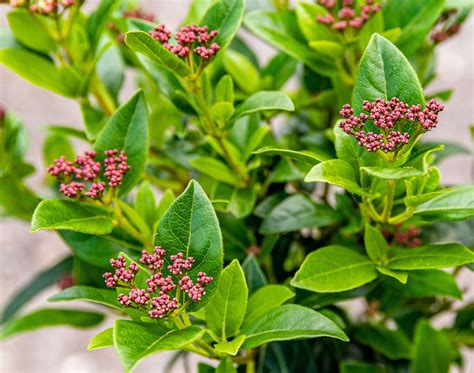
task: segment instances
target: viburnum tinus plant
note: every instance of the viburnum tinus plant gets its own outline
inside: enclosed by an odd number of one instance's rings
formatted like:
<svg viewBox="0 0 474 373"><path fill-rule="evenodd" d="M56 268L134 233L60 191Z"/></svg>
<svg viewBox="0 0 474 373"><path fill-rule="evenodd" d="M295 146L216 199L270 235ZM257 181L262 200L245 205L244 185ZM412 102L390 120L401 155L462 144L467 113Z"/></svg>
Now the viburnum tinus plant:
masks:
<svg viewBox="0 0 474 373"><path fill-rule="evenodd" d="M215 362L198 364L199 372L447 372L452 365L463 366L462 348L473 345L473 304L463 304L458 275L473 270L474 192L473 185L441 185L438 163L442 158L467 151L457 144L426 143L424 133L455 124L442 114L451 91L431 92L429 85L436 77L435 47L459 32L471 8L469 1L411 0L337 0L302 1L290 6L288 1L273 1L262 8L244 0L191 1L189 13L176 31L132 1L102 0L89 12L88 1L76 0L6 0L8 28L0 32L0 63L31 83L77 102L82 112L82 126L48 125L44 144L45 186L33 189L25 181L36 169L25 161L26 137L22 123L9 108L0 107L0 202L2 214L31 222L31 231L55 230L72 254L35 276L2 308L2 338L48 326L96 327L106 316L115 321L91 340L88 350L114 348L125 371L132 371L143 359L163 351L176 351L168 366L172 371L177 358L199 355ZM62 289L47 300L94 302L103 309L83 311L78 302L68 308L49 307L26 313L21 308L44 289L57 285ZM250 44L236 34L241 26L277 49L274 56L262 65ZM125 73L134 77L138 91L125 100L122 88ZM437 316L452 315L451 322L440 328Z"/></svg>

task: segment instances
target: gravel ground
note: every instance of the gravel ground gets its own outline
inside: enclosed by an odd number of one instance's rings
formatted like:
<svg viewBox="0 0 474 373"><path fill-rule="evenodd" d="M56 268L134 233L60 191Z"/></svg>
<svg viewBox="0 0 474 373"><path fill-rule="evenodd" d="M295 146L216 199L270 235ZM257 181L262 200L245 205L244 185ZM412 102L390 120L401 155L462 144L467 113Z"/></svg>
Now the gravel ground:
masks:
<svg viewBox="0 0 474 373"><path fill-rule="evenodd" d="M17 337L0 344L0 372L120 372L121 368L113 351L108 349L88 352L84 349L92 337L107 326L101 325L97 330L77 331L65 328L53 328ZM472 17L459 36L445 43L439 50L438 70L439 76L435 83L428 88L429 92L455 87L456 91L441 118L441 126L429 135L431 141L454 141L470 147L469 124L474 122L473 98L474 72L473 67L474 23ZM31 85L0 65L0 103L17 113L26 123L28 134L31 140L27 158L38 167L38 172L30 181L31 185L37 188L43 185L41 153L41 145L45 135L44 124L64 124L81 127L81 118L77 103ZM0 270L0 307L2 307L12 294L36 273L51 265L67 254L67 249L54 233L44 231L31 236L27 224L9 219L2 219L0 223L0 259L3 264ZM452 157L441 165L442 181L449 184L472 183L473 158L468 155ZM177 25L186 12L188 1L182 0L164 1L142 0L143 7L152 11L172 28ZM162 354L146 360L139 368L137 372L161 372L171 354ZM462 285L467 291L464 302L474 300L473 288L474 276L466 270L461 276ZM264 60L273 51L268 46L244 33L244 37L250 40ZM25 311L47 305L45 298L56 291L52 289L48 294L42 294L26 307ZM464 351L467 363L464 372L474 372L474 357L472 352ZM5 7L0 7L0 25L6 28ZM438 325L445 325L449 320L449 315L437 320ZM128 83L124 98L132 92L132 86ZM180 364L174 371L183 373L185 366ZM190 365L194 371L195 361L194 357Z"/></svg>

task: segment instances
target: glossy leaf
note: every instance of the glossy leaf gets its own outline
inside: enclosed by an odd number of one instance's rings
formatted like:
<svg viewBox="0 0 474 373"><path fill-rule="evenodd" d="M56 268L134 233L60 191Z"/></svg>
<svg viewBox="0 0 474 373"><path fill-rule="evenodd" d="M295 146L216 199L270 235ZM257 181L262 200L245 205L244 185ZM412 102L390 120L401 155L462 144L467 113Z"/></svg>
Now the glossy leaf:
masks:
<svg viewBox="0 0 474 373"><path fill-rule="evenodd" d="M287 198L275 206L265 218L260 228L260 233L265 234L285 233L299 230L305 228L321 227L331 225L340 221L341 217L327 205L317 204L310 200L307 196L300 194L296 194Z"/></svg>
<svg viewBox="0 0 474 373"><path fill-rule="evenodd" d="M249 254L242 264L242 269L244 273L249 292L251 294L263 286L267 284L267 280L257 259L254 254Z"/></svg>
<svg viewBox="0 0 474 373"><path fill-rule="evenodd" d="M113 337L113 328L108 328L101 332L95 336L94 336L87 347L88 350L95 350L99 349L112 347L114 346Z"/></svg>
<svg viewBox="0 0 474 373"><path fill-rule="evenodd" d="M209 302L205 309L205 316L208 327L216 333L224 341L229 337L235 335L238 331L243 321L247 306L248 290L244 274L237 260L233 260L222 272L217 288L213 297Z"/></svg>
<svg viewBox="0 0 474 373"><path fill-rule="evenodd" d="M91 13L88 18L86 24L86 29L89 36L90 44L92 47L92 51L96 48L99 42L102 32L106 25L108 20L115 8L120 2L116 0L102 0L98 5Z"/></svg>
<svg viewBox="0 0 474 373"><path fill-rule="evenodd" d="M245 340L246 337L243 335L242 335L235 337L232 341L228 342L220 343L214 345L214 348L219 352L228 354L234 356L239 352L240 348Z"/></svg>
<svg viewBox="0 0 474 373"><path fill-rule="evenodd" d="M217 180L234 186L237 182L237 176L228 168L226 164L214 158L205 156L198 156L190 161L191 166L192 166L202 173L211 177Z"/></svg>
<svg viewBox="0 0 474 373"><path fill-rule="evenodd" d="M168 50L166 48L147 33L142 31L131 31L126 34L125 38L125 42L129 48L136 52L144 55L154 61L162 65L168 69L183 77L190 75L191 71L187 65L183 61Z"/></svg>
<svg viewBox="0 0 474 373"><path fill-rule="evenodd" d="M460 244L452 243L448 244L430 245L408 250L406 249L397 249L392 251L392 256L388 262L387 268L399 270L411 270L432 269L453 267L474 262L474 254L472 251Z"/></svg>
<svg viewBox="0 0 474 373"><path fill-rule="evenodd" d="M399 330L392 330L388 329L383 326L369 325L362 325L356 329L355 338L363 344L367 345L376 351L379 352L391 360L408 359L410 358L411 348L410 342L403 332Z"/></svg>
<svg viewBox="0 0 474 373"><path fill-rule="evenodd" d="M205 331L196 326L192 326L182 329L168 329L158 324L144 323L140 323L124 320L116 320L114 326L113 337L115 348L123 367L126 372L131 372L140 361L149 356L164 351L185 349L186 345L193 342L201 337Z"/></svg>
<svg viewBox="0 0 474 373"><path fill-rule="evenodd" d="M206 293L201 302L190 305L191 310L197 310L208 302L216 288L221 270L223 259L222 237L218 221L210 200L196 181L191 181L186 189L173 203L162 218L156 233L155 244L163 247L169 256L181 252L186 256L192 256L195 261L193 269L187 273L193 278L201 271L214 278L206 289Z"/></svg>
<svg viewBox="0 0 474 373"><path fill-rule="evenodd" d="M286 157L313 165L319 162L327 160L331 158L330 156L322 152L318 153L311 151L306 150L298 151L288 149L284 149L271 147L263 147L253 152L253 154L260 155L278 155Z"/></svg>
<svg viewBox="0 0 474 373"><path fill-rule="evenodd" d="M95 326L101 322L105 318L102 314L94 312L83 311L64 309L45 308L23 315L14 318L4 325L0 333L0 339L11 337L18 334L29 332L45 327L58 326L66 326L80 328L86 328Z"/></svg>
<svg viewBox="0 0 474 373"><path fill-rule="evenodd" d="M234 120L246 115L262 111L274 110L289 111L293 111L294 107L293 103L287 95L281 92L275 91L260 91L247 98L242 104L237 107L232 115L231 119Z"/></svg>
<svg viewBox="0 0 474 373"><path fill-rule="evenodd" d="M350 249L338 246L328 246L310 253L306 258L290 283L296 287L317 292L336 292L348 290L358 287L372 281L377 277L377 273L374 264L366 257Z"/></svg>
<svg viewBox="0 0 474 373"><path fill-rule="evenodd" d="M111 149L124 150L127 157L127 162L130 166L130 170L124 177L119 189L121 195L125 194L131 190L140 180L145 167L148 151L148 129L146 108L143 93L140 90L127 101L120 106L110 118L98 135L94 145L94 147L98 154L97 159L101 160L105 158L104 151Z"/></svg>
<svg viewBox="0 0 474 373"><path fill-rule="evenodd" d="M250 326L256 322L261 317L272 309L278 307L290 299L294 297L295 294L286 286L280 285L265 285L257 290L254 294L251 295L248 301L247 310L244 321L243 328Z"/></svg>
<svg viewBox="0 0 474 373"><path fill-rule="evenodd" d="M100 235L111 233L113 228L111 213L104 209L96 206L67 199L50 199L41 202L37 207L33 215L31 225L31 231L36 232L42 230L69 230L82 233Z"/></svg>
<svg viewBox="0 0 474 373"><path fill-rule="evenodd" d="M374 261L379 261L386 256L388 250L388 246L386 241L383 235L380 231L368 224L366 224L365 229L364 240L366 251L369 257Z"/></svg>
<svg viewBox="0 0 474 373"><path fill-rule="evenodd" d="M224 58L224 65L226 70L230 75L241 90L246 93L251 94L258 90L261 83L259 71L257 69L245 56L230 49L226 51Z"/></svg>
<svg viewBox="0 0 474 373"><path fill-rule="evenodd" d="M117 299L117 295L115 291L87 286L73 286L62 291L48 298L48 301L52 302L67 301L81 300L104 305L118 310L122 309Z"/></svg>
<svg viewBox="0 0 474 373"><path fill-rule="evenodd" d="M438 196L423 203L416 208L415 214L426 220L464 220L474 216L474 186L470 185L458 187L455 190L449 193Z"/></svg>
<svg viewBox="0 0 474 373"><path fill-rule="evenodd" d="M326 182L343 188L352 193L360 195L367 195L359 185L354 170L349 163L339 159L335 159L322 162L313 167L310 172L306 175L305 180L307 182Z"/></svg>
<svg viewBox="0 0 474 373"><path fill-rule="evenodd" d="M413 177L422 176L423 172L411 167L390 168L374 167L362 167L361 170L374 177L381 179L391 180L395 180Z"/></svg>
<svg viewBox="0 0 474 373"><path fill-rule="evenodd" d="M246 339L243 345L244 348L254 348L272 341L282 341L287 340L312 338L325 336L347 341L348 339L344 332L332 321L328 318L313 310L299 305L284 305L279 307L274 308L265 314L252 324L242 330L242 334L246 335Z"/></svg>

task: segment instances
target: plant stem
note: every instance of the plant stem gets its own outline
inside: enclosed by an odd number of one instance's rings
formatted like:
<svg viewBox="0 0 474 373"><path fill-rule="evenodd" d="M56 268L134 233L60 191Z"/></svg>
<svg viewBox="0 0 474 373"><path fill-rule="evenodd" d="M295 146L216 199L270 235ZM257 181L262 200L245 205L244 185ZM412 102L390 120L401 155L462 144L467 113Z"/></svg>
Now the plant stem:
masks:
<svg viewBox="0 0 474 373"><path fill-rule="evenodd" d="M387 191L386 200L384 208L382 215L382 222L387 223L389 221L391 214L395 189L395 180L388 180L387 183Z"/></svg>
<svg viewBox="0 0 474 373"><path fill-rule="evenodd" d="M94 76L92 83L91 92L94 96L96 98L97 102L107 115L107 116L111 116L116 110L116 106L114 101L100 79Z"/></svg>

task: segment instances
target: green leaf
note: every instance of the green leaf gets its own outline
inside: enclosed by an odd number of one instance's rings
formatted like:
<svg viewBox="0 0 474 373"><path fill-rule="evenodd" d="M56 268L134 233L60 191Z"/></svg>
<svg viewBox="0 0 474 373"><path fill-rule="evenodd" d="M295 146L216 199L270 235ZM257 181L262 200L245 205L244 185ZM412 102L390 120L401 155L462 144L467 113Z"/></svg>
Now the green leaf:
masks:
<svg viewBox="0 0 474 373"><path fill-rule="evenodd" d="M117 293L113 290L109 290L103 289L87 286L73 286L62 291L48 298L48 301L52 302L67 301L81 300L95 303L104 305L118 310L122 310L122 308L117 300Z"/></svg>
<svg viewBox="0 0 474 373"><path fill-rule="evenodd" d="M208 304L205 309L205 316L208 327L221 337L222 341L226 341L228 337L233 336L238 332L243 321L247 306L248 290L244 274L237 260L233 260L222 272L215 294Z"/></svg>
<svg viewBox="0 0 474 373"><path fill-rule="evenodd" d="M286 286L280 285L265 285L257 290L256 292L251 295L248 301L247 310L243 325L243 329L254 324L258 319L271 310L281 305L290 299L294 297L295 294Z"/></svg>
<svg viewBox="0 0 474 373"><path fill-rule="evenodd" d="M377 98L381 98L387 100L396 97L410 105L419 104L424 105L425 102L421 85L415 72L406 58L391 42L378 34L374 34L371 39L361 59L355 82L352 101L352 105L358 113L362 110L363 100L373 101Z"/></svg>
<svg viewBox="0 0 474 373"><path fill-rule="evenodd" d="M45 140L43 144L43 158L46 166L53 164L53 161L60 158L60 156L64 156L67 159L75 159L75 153L74 149L71 144L66 137L52 133L50 133Z"/></svg>
<svg viewBox="0 0 474 373"><path fill-rule="evenodd" d="M232 358L231 360L229 357L225 357L227 358L222 359L218 366L216 367L215 372L216 373L237 373L237 369L233 366Z"/></svg>
<svg viewBox="0 0 474 373"><path fill-rule="evenodd" d="M223 252L222 237L217 217L210 201L198 183L192 180L184 192L174 201L161 220L155 238L155 244L164 248L169 256L182 251L185 257L190 256L194 257L195 263L188 275L194 278L200 270L215 279L206 287L206 294L199 303L190 304L190 310L195 311L207 303L216 289L223 262Z"/></svg>
<svg viewBox="0 0 474 373"><path fill-rule="evenodd" d="M30 221L35 209L40 202L40 198L27 187L25 185L22 181L7 175L9 176L0 177L0 216L13 216L26 221Z"/></svg>
<svg viewBox="0 0 474 373"><path fill-rule="evenodd" d="M444 373L448 372L449 367L454 358L454 352L448 337L441 331L433 329L427 321L422 319L417 325L415 330L413 358L410 369L414 373L424 373L428 372L433 373Z"/></svg>
<svg viewBox="0 0 474 373"><path fill-rule="evenodd" d="M387 267L390 269L401 270L409 270L432 269L453 267L474 262L474 254L472 251L460 244L453 243L449 244L430 245L408 250L406 249L394 249L392 252L393 256L389 259Z"/></svg>
<svg viewBox="0 0 474 373"><path fill-rule="evenodd" d="M130 166L130 170L124 177L119 190L121 195L128 193L139 181L145 168L146 161L148 153L148 129L146 107L143 93L139 90L127 101L120 106L109 119L98 135L94 145L94 147L98 154L98 160L105 159L104 151L111 149L124 150L127 157L127 162Z"/></svg>
<svg viewBox="0 0 474 373"><path fill-rule="evenodd" d="M140 215L149 227L153 228L154 225L157 219L157 210L155 198L153 191L149 182L144 180L140 185L135 196L134 204L134 208Z"/></svg>
<svg viewBox="0 0 474 373"><path fill-rule="evenodd" d="M31 231L36 232L42 230L68 230L90 234L101 235L111 233L113 228L111 213L105 209L88 204L66 199L50 199L41 202L37 207L33 215L31 225Z"/></svg>
<svg viewBox="0 0 474 373"><path fill-rule="evenodd" d="M234 83L230 75L224 75L217 84L215 88L215 96L214 98L215 102L224 102L231 103L233 106L234 100Z"/></svg>
<svg viewBox="0 0 474 373"><path fill-rule="evenodd" d="M472 0L446 0L445 3L445 9L460 8L474 8L474 1Z"/></svg>
<svg viewBox="0 0 474 373"><path fill-rule="evenodd" d="M326 154L322 152L316 153L313 151L309 151L305 150L301 151L297 151L288 149L275 148L271 146L267 146L256 150L252 154L261 155L275 155L284 156L294 160L304 162L313 165L319 162L327 160L331 158Z"/></svg>
<svg viewBox="0 0 474 373"><path fill-rule="evenodd" d="M12 296L10 302L8 302L0 314L1 315L1 319L0 323L2 324L13 317L23 305L42 291L47 288L57 283L58 280L72 271L72 257L68 256L53 266L43 271L38 274Z"/></svg>
<svg viewBox="0 0 474 373"><path fill-rule="evenodd" d="M325 336L339 339L345 341L349 341L344 332L332 321L328 318L313 310L299 305L284 305L272 309L261 317L255 322L243 329L242 332L247 337L242 347L251 349L272 341L280 341L298 339L305 339Z"/></svg>
<svg viewBox="0 0 474 373"><path fill-rule="evenodd" d="M240 348L245 340L246 337L244 335L240 335L233 339L232 341L215 344L214 347L218 352L225 353L234 356L239 352Z"/></svg>
<svg viewBox="0 0 474 373"><path fill-rule="evenodd" d="M247 98L242 104L237 107L232 115L231 120L234 120L243 116L262 111L272 110L293 111L294 107L293 103L287 95L281 92L275 91L260 91Z"/></svg>
<svg viewBox="0 0 474 373"><path fill-rule="evenodd" d="M452 192L438 196L418 206L415 211L415 214L426 220L445 220L449 221L464 220L474 216L474 185L466 185L464 186L458 187Z"/></svg>
<svg viewBox="0 0 474 373"><path fill-rule="evenodd" d="M4 339L19 334L36 330L41 328L53 326L67 326L79 328L86 328L95 326L100 323L105 318L101 313L62 309L44 308L24 315L22 315L12 319L4 325L0 333L0 339Z"/></svg>
<svg viewBox="0 0 474 373"><path fill-rule="evenodd" d="M123 367L126 372L131 372L140 361L149 356L164 351L185 349L186 345L198 340L205 331L196 326L192 326L182 329L168 329L162 325L147 323L140 323L124 320L116 320L114 325L113 336L115 348Z"/></svg>
<svg viewBox="0 0 474 373"><path fill-rule="evenodd" d="M42 17L30 12L25 9L16 9L7 13L8 24L11 31L17 40L29 48L41 52L54 52L56 49L56 43L48 31L48 28L52 26L52 22L47 22L49 21L47 17Z"/></svg>
<svg viewBox="0 0 474 373"><path fill-rule="evenodd" d="M213 41L219 44L223 48L227 47L234 37L239 29L241 24L245 8L245 0L219 0L209 7L200 23L202 25L207 25L210 30L219 30L219 33Z"/></svg>
<svg viewBox="0 0 474 373"><path fill-rule="evenodd" d="M337 59L342 57L344 53L344 47L340 44L335 42L323 40L321 41L310 41L309 46L320 54L326 56L330 58Z"/></svg>
<svg viewBox="0 0 474 373"><path fill-rule="evenodd" d="M400 179L414 177L423 175L424 173L412 167L387 168L379 167L361 167L360 169L370 175L380 179L393 180L398 180Z"/></svg>
<svg viewBox="0 0 474 373"><path fill-rule="evenodd" d="M258 261L254 254L249 254L242 264L242 269L244 273L249 292L251 294L258 289L267 284L267 281L265 275L262 270Z"/></svg>
<svg viewBox="0 0 474 373"><path fill-rule="evenodd" d="M99 42L102 32L114 10L119 1L115 0L102 0L97 7L92 11L87 20L86 25L86 29L89 36L90 43L93 52L95 50Z"/></svg>
<svg viewBox="0 0 474 373"><path fill-rule="evenodd" d="M76 73L71 69L66 67L58 68L49 60L25 49L12 48L0 50L0 63L31 83L61 95L72 98L77 96L80 85L80 79Z"/></svg>
<svg viewBox="0 0 474 373"><path fill-rule="evenodd" d="M256 35L290 56L302 62L312 70L324 76L330 77L332 75L337 73L337 67L333 60L325 56L316 53L311 48L306 45L306 41L302 40L294 11L281 11L277 12L264 10L258 10L250 12L246 16L244 22L248 29ZM316 27L317 23L314 21Z"/></svg>
<svg viewBox="0 0 474 373"><path fill-rule="evenodd" d="M183 77L189 76L192 72L184 61L172 53L147 33L142 31L132 31L126 33L125 42L129 48L130 48L135 52L140 53L170 70Z"/></svg>
<svg viewBox="0 0 474 373"><path fill-rule="evenodd" d="M305 228L310 228L328 226L339 222L341 218L332 208L326 205L314 203L311 199L304 195L300 194L296 194L287 198L274 207L271 211L265 218L260 228L260 233L265 235L279 233L284 233L296 231Z"/></svg>
<svg viewBox="0 0 474 373"><path fill-rule="evenodd" d="M368 224L366 224L365 229L364 240L366 251L369 257L374 261L379 261L386 256L388 250L388 246L386 241L384 237L380 231Z"/></svg>
<svg viewBox="0 0 474 373"><path fill-rule="evenodd" d="M330 13L322 5L303 2L296 7L296 14L299 27L307 40L310 41L330 41L335 42L340 40L337 33L325 25L316 22L317 15L326 16Z"/></svg>
<svg viewBox="0 0 474 373"><path fill-rule="evenodd" d="M340 373L386 373L386 369L383 367L378 365L358 362L352 361L348 361L346 362L342 362L340 365Z"/></svg>
<svg viewBox="0 0 474 373"><path fill-rule="evenodd" d="M408 359L410 358L411 347L410 342L403 332L400 330L392 330L380 325L362 325L356 329L355 336L356 339L363 344L367 345L376 351L382 354L391 360Z"/></svg>
<svg viewBox="0 0 474 373"><path fill-rule="evenodd" d="M214 158L205 156L198 156L198 157L191 159L189 163L195 168L202 173L211 177L216 180L232 185L235 185L237 182L237 176L228 168L226 164Z"/></svg>
<svg viewBox="0 0 474 373"><path fill-rule="evenodd" d="M225 69L232 77L235 82L243 92L250 94L256 92L259 88L261 84L260 75L257 69L244 55L230 49L225 52L223 61Z"/></svg>
<svg viewBox="0 0 474 373"><path fill-rule="evenodd" d="M403 272L393 271L387 268L381 266L377 266L377 271L387 276L397 279L400 283L405 284L407 283L408 278L408 274L407 272Z"/></svg>
<svg viewBox="0 0 474 373"><path fill-rule="evenodd" d="M257 197L257 195L254 187L248 187L244 189L238 188L234 189L231 196L228 207L228 211L232 213L235 217L239 218L243 218L251 214L253 210Z"/></svg>
<svg viewBox="0 0 474 373"><path fill-rule="evenodd" d="M113 328L108 328L94 336L87 347L87 350L95 350L99 349L112 347L114 346L113 337Z"/></svg>
<svg viewBox="0 0 474 373"><path fill-rule="evenodd" d="M324 182L341 187L352 193L364 196L368 194L359 186L355 172L350 164L342 160L335 159L322 162L312 168L305 178L305 182Z"/></svg>
<svg viewBox="0 0 474 373"><path fill-rule="evenodd" d="M372 281L377 277L377 273L374 264L366 257L350 249L338 246L328 246L310 253L306 258L290 283L295 287L318 292L338 292L352 289L360 286Z"/></svg>

